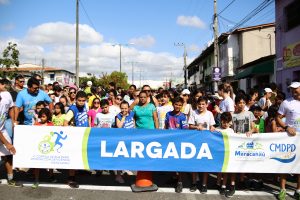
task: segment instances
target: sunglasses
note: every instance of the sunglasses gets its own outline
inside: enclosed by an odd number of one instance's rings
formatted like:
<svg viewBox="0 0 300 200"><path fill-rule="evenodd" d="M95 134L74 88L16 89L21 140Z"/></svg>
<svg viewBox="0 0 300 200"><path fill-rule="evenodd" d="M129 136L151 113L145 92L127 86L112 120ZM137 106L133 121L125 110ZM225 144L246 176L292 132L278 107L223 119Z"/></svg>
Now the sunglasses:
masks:
<svg viewBox="0 0 300 200"><path fill-rule="evenodd" d="M25 83L25 81L18 81L21 83Z"/></svg>
<svg viewBox="0 0 300 200"><path fill-rule="evenodd" d="M123 99L121 98L116 98L116 99L121 101Z"/></svg>
<svg viewBox="0 0 300 200"><path fill-rule="evenodd" d="M76 92L69 92L69 94L76 94Z"/></svg>
<svg viewBox="0 0 300 200"><path fill-rule="evenodd" d="M190 96L187 94L183 94L183 96Z"/></svg>
<svg viewBox="0 0 300 200"><path fill-rule="evenodd" d="M100 104L100 102L94 102L94 104Z"/></svg>
<svg viewBox="0 0 300 200"><path fill-rule="evenodd" d="M150 92L150 90L143 90L146 92Z"/></svg>

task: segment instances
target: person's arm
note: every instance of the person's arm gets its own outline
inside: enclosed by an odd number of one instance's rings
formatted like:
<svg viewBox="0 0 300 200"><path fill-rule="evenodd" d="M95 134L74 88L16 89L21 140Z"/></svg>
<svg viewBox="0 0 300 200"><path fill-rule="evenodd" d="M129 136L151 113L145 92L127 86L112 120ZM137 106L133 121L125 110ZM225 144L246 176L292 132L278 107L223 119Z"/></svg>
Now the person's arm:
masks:
<svg viewBox="0 0 300 200"><path fill-rule="evenodd" d="M153 101L155 105L155 107L158 107L159 106L158 99L157 101L156 97L152 96Z"/></svg>
<svg viewBox="0 0 300 200"><path fill-rule="evenodd" d="M69 110L66 115L64 121L63 126L69 126L69 123L74 116L73 111L71 110Z"/></svg>
<svg viewBox="0 0 300 200"><path fill-rule="evenodd" d="M116 118L116 122L117 128L122 128L124 124L126 117L127 116L122 116L121 121L117 116Z"/></svg>
<svg viewBox="0 0 300 200"><path fill-rule="evenodd" d="M282 118L285 116L278 113L277 117L276 118L277 123L289 134L292 136L295 136L296 134L296 129L292 127L286 125L282 120Z"/></svg>
<svg viewBox="0 0 300 200"><path fill-rule="evenodd" d="M154 110L153 113L153 117L155 128L158 129L159 128L158 115L156 110Z"/></svg>
<svg viewBox="0 0 300 200"><path fill-rule="evenodd" d="M278 132L277 129L277 125L275 120L272 120L271 125L272 132Z"/></svg>
<svg viewBox="0 0 300 200"><path fill-rule="evenodd" d="M4 136L2 131L0 131L0 140L5 147L14 155L15 155L16 151L15 147L7 141L5 137Z"/></svg>
<svg viewBox="0 0 300 200"><path fill-rule="evenodd" d="M129 110L133 110L134 106L138 104L139 103L139 99L137 99L139 98L135 99L133 103L130 105Z"/></svg>
<svg viewBox="0 0 300 200"><path fill-rule="evenodd" d="M210 127L210 131L213 132L215 131L215 128L212 124Z"/></svg>
<svg viewBox="0 0 300 200"><path fill-rule="evenodd" d="M89 116L88 119L89 127L91 127L91 116Z"/></svg>

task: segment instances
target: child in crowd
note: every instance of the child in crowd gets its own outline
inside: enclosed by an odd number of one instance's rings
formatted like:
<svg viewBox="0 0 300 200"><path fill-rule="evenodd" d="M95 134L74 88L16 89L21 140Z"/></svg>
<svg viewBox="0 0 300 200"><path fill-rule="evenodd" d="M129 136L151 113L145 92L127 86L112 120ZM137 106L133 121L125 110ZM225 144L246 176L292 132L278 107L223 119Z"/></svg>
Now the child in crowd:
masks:
<svg viewBox="0 0 300 200"><path fill-rule="evenodd" d="M39 118L38 115L41 109L46 107L46 105L44 101L39 101L38 103L37 101L35 108L33 117L32 122L33 126L36 122L39 122Z"/></svg>
<svg viewBox="0 0 300 200"><path fill-rule="evenodd" d="M255 119L254 121L255 127L256 128L258 133L265 133L265 121L262 116L262 111L261 107L257 104L254 104L251 108L250 106L250 111L252 111L254 115Z"/></svg>
<svg viewBox="0 0 300 200"><path fill-rule="evenodd" d="M59 102L55 104L54 108L54 112L52 117L52 121L55 127L56 126L63 126L65 118L66 114L65 116L65 112L64 105L60 102Z"/></svg>
<svg viewBox="0 0 300 200"><path fill-rule="evenodd" d="M207 109L208 105L208 101L206 97L199 97L197 103L197 110L192 111L188 121L189 127L190 129L203 130L208 130L213 131L215 130L214 125L215 125L215 121L212 112L208 111ZM202 188L201 186L200 192L203 193L207 193L207 185L208 173L203 173ZM197 187L196 181L197 177L197 173L192 173L192 185L190 189L191 193L192 192L196 191Z"/></svg>
<svg viewBox="0 0 300 200"><path fill-rule="evenodd" d="M38 114L39 121L36 121L34 125L39 126L54 126L54 125L51 121L51 111L47 108L42 108ZM32 188L37 188L39 185L39 181L40 169L36 168L34 170L34 175L35 181L33 185L32 184ZM53 174L53 170L49 170L50 176L50 178L51 182L55 182L55 179Z"/></svg>
<svg viewBox="0 0 300 200"><path fill-rule="evenodd" d="M86 104L87 96L85 92L83 91L78 91L75 98L76 100L75 104L72 104L69 109L66 115L64 122L64 126L69 126L69 124L71 124L76 127L89 127L88 118L87 112L88 112ZM69 170L68 185L72 188L77 188L80 186L79 185L75 180L75 170Z"/></svg>
<svg viewBox="0 0 300 200"><path fill-rule="evenodd" d="M88 112L89 122L90 127L94 127L95 124L94 123L97 113L101 113L102 109L101 111L100 104L100 98L96 97L95 97L92 102L91 108Z"/></svg>
<svg viewBox="0 0 300 200"><path fill-rule="evenodd" d="M135 128L134 112L129 111L129 103L126 101L122 101L120 105L121 112L116 116L116 124L117 128L126 128L130 129L131 128ZM125 182L121 174L122 171L117 171L117 174L115 180L120 183L124 183ZM126 172L128 174L134 174L130 171L126 170L123 172Z"/></svg>
<svg viewBox="0 0 300 200"><path fill-rule="evenodd" d="M122 101L120 106L121 110L121 111L116 117L116 124L117 128L135 128L134 112L129 111L129 103L125 101Z"/></svg>
<svg viewBox="0 0 300 200"><path fill-rule="evenodd" d="M68 99L65 95L64 95L60 97L59 102L61 102L62 103L64 107L65 113L69 110Z"/></svg>
<svg viewBox="0 0 300 200"><path fill-rule="evenodd" d="M187 119L185 115L181 112L181 110L183 106L184 100L180 97L176 97L173 101L173 111L170 111L166 114L165 121L164 129L188 129ZM177 176L177 184L174 192L181 193L183 188L182 177L182 173L177 172L176 174Z"/></svg>
<svg viewBox="0 0 300 200"><path fill-rule="evenodd" d="M163 91L161 95L162 95L160 102L160 106L157 107L158 118L159 124L159 129L164 129L165 123L166 112L167 113L173 110L173 106L171 105L169 105L169 101L170 95L168 91Z"/></svg>
<svg viewBox="0 0 300 200"><path fill-rule="evenodd" d="M235 133L240 134L246 134L248 138L249 137L254 133L258 132L255 126L254 122L255 118L252 112L248 111L245 110L246 102L247 101L246 96L242 95L238 95L235 99L235 103L236 109L234 113L232 114L233 124L233 129ZM234 195L235 191L235 180L236 174L232 173L234 174L230 174L230 186L229 190L225 193L226 197L231 197ZM241 174L240 180L242 185L245 185L244 174Z"/></svg>
<svg viewBox="0 0 300 200"><path fill-rule="evenodd" d="M221 122L220 127L216 128L216 132L217 131L227 134L234 134L234 132L232 128L230 128L232 124L232 116L230 112L223 112L220 116L220 120ZM220 195L225 195L226 189L227 180L228 174L226 173L219 173L218 175L217 184L220 188L219 193L220 191ZM220 186L222 177L223 178L222 183L222 185Z"/></svg>
<svg viewBox="0 0 300 200"><path fill-rule="evenodd" d="M107 99L103 99L102 101L101 99L100 105L102 110L101 113L97 113L96 115L95 122L95 127L106 128L112 128L114 125L115 119L115 115L109 112L109 101Z"/></svg>
<svg viewBox="0 0 300 200"><path fill-rule="evenodd" d="M265 120L265 131L266 133L277 132L282 132L285 130L277 124L276 119L277 114L278 110L279 107L275 105L272 105L268 110L268 116Z"/></svg>

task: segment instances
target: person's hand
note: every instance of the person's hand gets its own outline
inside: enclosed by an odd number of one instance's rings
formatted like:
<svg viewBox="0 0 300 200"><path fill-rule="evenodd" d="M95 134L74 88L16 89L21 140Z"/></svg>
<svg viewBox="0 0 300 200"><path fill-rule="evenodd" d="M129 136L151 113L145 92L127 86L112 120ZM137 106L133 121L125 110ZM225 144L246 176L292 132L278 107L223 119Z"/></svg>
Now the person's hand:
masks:
<svg viewBox="0 0 300 200"><path fill-rule="evenodd" d="M200 123L197 127L197 130L204 130L204 128Z"/></svg>
<svg viewBox="0 0 300 200"><path fill-rule="evenodd" d="M296 135L296 129L292 127L288 127L286 130L286 131L289 135L294 136Z"/></svg>
<svg viewBox="0 0 300 200"><path fill-rule="evenodd" d="M11 144L6 144L8 145L5 145L8 150L14 155L15 155L16 151L15 147Z"/></svg>
<svg viewBox="0 0 300 200"><path fill-rule="evenodd" d="M249 137L253 136L252 135L252 132L250 131L248 132L246 132L246 136Z"/></svg>
<svg viewBox="0 0 300 200"><path fill-rule="evenodd" d="M214 108L214 110L218 113L222 112L221 111L219 107L220 106L215 105Z"/></svg>
<svg viewBox="0 0 300 200"><path fill-rule="evenodd" d="M211 133L212 132L216 131L215 127L213 125L210 129Z"/></svg>

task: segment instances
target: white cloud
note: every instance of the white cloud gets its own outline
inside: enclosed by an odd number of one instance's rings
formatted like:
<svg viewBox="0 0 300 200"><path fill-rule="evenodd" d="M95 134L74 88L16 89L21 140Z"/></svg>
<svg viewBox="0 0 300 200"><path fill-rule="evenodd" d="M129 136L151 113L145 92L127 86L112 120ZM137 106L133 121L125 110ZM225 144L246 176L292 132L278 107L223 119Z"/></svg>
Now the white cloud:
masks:
<svg viewBox="0 0 300 200"><path fill-rule="evenodd" d="M71 24L63 23L48 23L31 28L27 33L24 38L14 38L0 39L0 53L7 46L8 40L17 43L20 54L20 64L25 63L40 64L43 57L47 66L62 68L75 73L75 41L70 37L66 37L71 33L73 29ZM132 80L132 66L130 62L134 61L134 83L139 86L140 78L142 84L149 84L154 86L158 85L162 86L163 82L170 79L175 80L183 80L183 58L165 52L157 53L149 51L139 51L134 44L129 46L122 46L122 71L127 73L129 82ZM110 73L114 71L119 71L119 50L118 46L113 46L109 43L102 42L102 35L91 28L87 25L80 25L86 32L86 34L81 34L81 41L86 41L80 43L79 58L80 62L80 72L92 73L98 75L105 73Z"/></svg>
<svg viewBox="0 0 300 200"><path fill-rule="evenodd" d="M15 25L13 23L9 23L7 24L6 24L2 26L1 25L1 30L4 31L10 31L14 29L15 29Z"/></svg>
<svg viewBox="0 0 300 200"><path fill-rule="evenodd" d="M198 28L204 29L206 26L204 22L199 18L196 16L184 16L182 15L177 17L177 24L181 26L188 26Z"/></svg>
<svg viewBox="0 0 300 200"><path fill-rule="evenodd" d="M9 4L10 2L10 0L0 0L0 4Z"/></svg>
<svg viewBox="0 0 300 200"><path fill-rule="evenodd" d="M152 47L155 43L156 42L154 37L153 37L150 35L145 35L147 36L142 36L137 38L133 38L129 40L130 43L134 43L137 46L147 48Z"/></svg>
<svg viewBox="0 0 300 200"><path fill-rule="evenodd" d="M76 38L76 25L63 22L55 22L51 23L45 23L33 28L29 29L29 30L25 38L26 41L31 43L38 44L71 44L75 42ZM103 36L97 32L92 28L89 26L84 24L80 24L79 27L79 39L80 43L89 43L87 44L96 43L101 43L103 40Z"/></svg>

